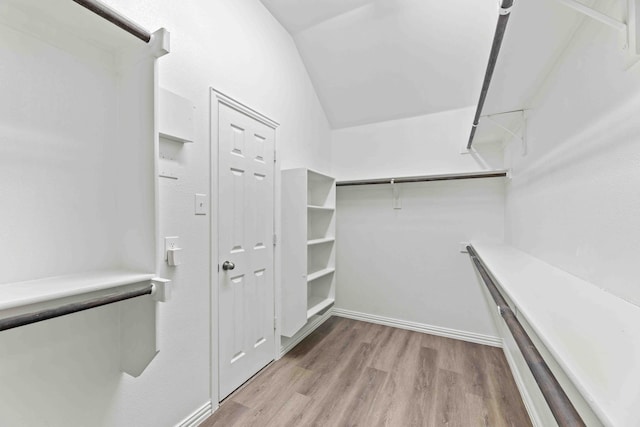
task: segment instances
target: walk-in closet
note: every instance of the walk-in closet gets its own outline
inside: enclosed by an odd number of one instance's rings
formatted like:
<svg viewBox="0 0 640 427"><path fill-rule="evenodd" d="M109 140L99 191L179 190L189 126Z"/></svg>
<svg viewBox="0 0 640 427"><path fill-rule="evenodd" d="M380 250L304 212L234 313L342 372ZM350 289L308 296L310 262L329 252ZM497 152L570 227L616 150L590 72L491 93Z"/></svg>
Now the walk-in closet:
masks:
<svg viewBox="0 0 640 427"><path fill-rule="evenodd" d="M640 226L640 0L2 0L0 12L0 427L220 427L347 426L640 427L640 287L635 269Z"/></svg>

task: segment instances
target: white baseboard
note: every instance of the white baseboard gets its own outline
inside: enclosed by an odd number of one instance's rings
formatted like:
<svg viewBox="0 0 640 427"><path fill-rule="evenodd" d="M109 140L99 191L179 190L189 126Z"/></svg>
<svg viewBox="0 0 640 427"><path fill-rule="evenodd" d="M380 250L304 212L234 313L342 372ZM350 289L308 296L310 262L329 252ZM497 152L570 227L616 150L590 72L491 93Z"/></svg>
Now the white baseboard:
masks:
<svg viewBox="0 0 640 427"><path fill-rule="evenodd" d="M209 417L213 413L211 401L209 401L190 415L180 423L175 426L177 427L197 427Z"/></svg>
<svg viewBox="0 0 640 427"><path fill-rule="evenodd" d="M333 314L337 316L373 323L435 335L475 343L497 347L502 347L502 339L492 336L442 327L413 322L347 310L338 308L333 308Z"/></svg>
<svg viewBox="0 0 640 427"><path fill-rule="evenodd" d="M323 323L330 318L333 313L333 309L329 309L327 312L315 319L305 325L286 345L281 347L280 356L281 357L288 353L292 349L305 338L309 335Z"/></svg>
<svg viewBox="0 0 640 427"><path fill-rule="evenodd" d="M523 379L512 355L507 346L503 346L503 351L511 372L531 421L534 427L544 427L544 426L533 402L533 400Z"/></svg>

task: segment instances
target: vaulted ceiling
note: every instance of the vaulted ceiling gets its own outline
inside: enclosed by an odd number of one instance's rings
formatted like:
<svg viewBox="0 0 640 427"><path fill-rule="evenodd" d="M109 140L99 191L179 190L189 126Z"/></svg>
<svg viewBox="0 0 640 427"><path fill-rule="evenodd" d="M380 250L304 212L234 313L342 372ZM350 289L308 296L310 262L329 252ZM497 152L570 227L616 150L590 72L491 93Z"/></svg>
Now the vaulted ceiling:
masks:
<svg viewBox="0 0 640 427"><path fill-rule="evenodd" d="M339 128L426 114L476 105L484 76L498 13L497 0L260 0L292 35L332 126ZM518 0L514 7L487 103L484 112L493 113L521 108L530 101L583 18L554 0Z"/></svg>

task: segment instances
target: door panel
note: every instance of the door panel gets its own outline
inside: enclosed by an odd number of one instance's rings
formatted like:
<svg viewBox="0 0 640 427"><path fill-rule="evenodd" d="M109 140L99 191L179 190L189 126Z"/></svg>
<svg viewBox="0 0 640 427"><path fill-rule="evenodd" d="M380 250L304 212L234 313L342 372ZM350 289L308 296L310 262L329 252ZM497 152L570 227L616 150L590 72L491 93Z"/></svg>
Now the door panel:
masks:
<svg viewBox="0 0 640 427"><path fill-rule="evenodd" d="M273 250L274 199L274 130L260 122L228 106L220 104L219 109L219 257L219 345L220 399L224 398L272 360L275 353L274 319ZM226 260L236 265L232 270L223 271L222 266Z"/></svg>

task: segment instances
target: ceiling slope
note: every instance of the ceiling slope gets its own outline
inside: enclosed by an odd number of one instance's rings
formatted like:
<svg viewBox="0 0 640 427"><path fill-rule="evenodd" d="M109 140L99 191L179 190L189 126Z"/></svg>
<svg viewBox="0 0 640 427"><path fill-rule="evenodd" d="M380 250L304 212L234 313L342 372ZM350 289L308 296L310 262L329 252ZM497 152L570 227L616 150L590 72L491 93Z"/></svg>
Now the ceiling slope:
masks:
<svg viewBox="0 0 640 427"><path fill-rule="evenodd" d="M477 105L498 15L498 1L492 0L260 0L292 35L333 128L341 128L433 113ZM518 0L514 6L483 114L489 114L520 109L527 106L561 55L582 19L580 15L552 0ZM478 130L477 142L501 140L505 134L485 121ZM518 120L512 116L504 120Z"/></svg>
<svg viewBox="0 0 640 427"><path fill-rule="evenodd" d="M292 34L333 128L339 128L437 112L473 105L480 90L497 16L496 0L381 0L375 1L353 0L340 1L330 0L262 0L266 6Z"/></svg>

